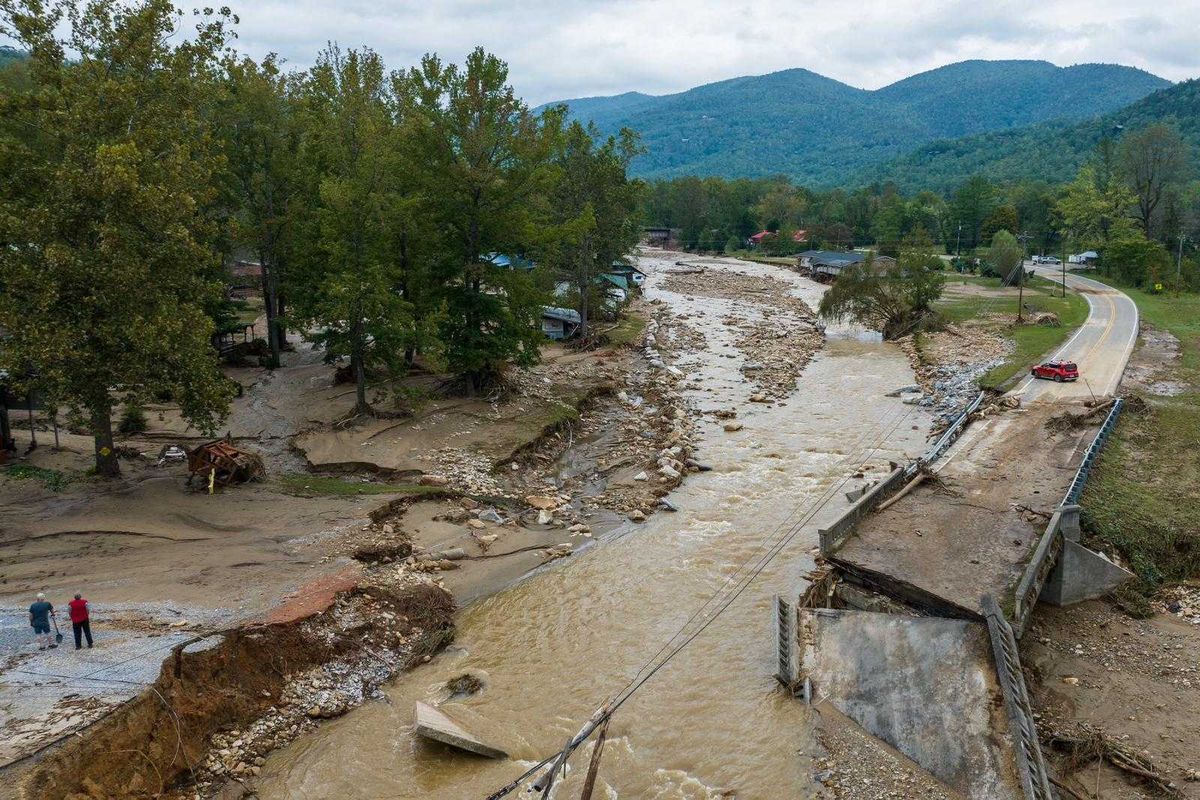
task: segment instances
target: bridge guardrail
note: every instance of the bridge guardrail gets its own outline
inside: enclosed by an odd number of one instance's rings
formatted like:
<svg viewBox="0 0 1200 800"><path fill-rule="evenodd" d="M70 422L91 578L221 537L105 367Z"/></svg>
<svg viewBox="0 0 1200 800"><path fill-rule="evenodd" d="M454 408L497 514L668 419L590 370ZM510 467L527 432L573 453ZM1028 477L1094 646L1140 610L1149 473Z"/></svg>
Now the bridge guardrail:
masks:
<svg viewBox="0 0 1200 800"><path fill-rule="evenodd" d="M1086 452L1083 462L1078 469L1064 498L1063 505L1076 504L1081 495L1095 460L1099 455L1116 424L1119 418L1124 402L1122 398L1116 398L1099 431Z"/></svg>
<svg viewBox="0 0 1200 800"><path fill-rule="evenodd" d="M985 392L980 392L977 396L951 424L942 434L934 444L929 447L921 457L906 467L906 474L910 476L914 474L921 464L930 464L936 461L957 439L969 420L970 415L976 411L982 403L985 397Z"/></svg>
<svg viewBox="0 0 1200 800"><path fill-rule="evenodd" d="M998 679L1013 730L1011 734L1017 753L1017 766L1023 792L1027 800L1052 800L1055 796L1052 792L1041 750L1038 733L1020 663L1018 645L1013 631L1002 611L991 596L984 596L981 603L987 623Z"/></svg>

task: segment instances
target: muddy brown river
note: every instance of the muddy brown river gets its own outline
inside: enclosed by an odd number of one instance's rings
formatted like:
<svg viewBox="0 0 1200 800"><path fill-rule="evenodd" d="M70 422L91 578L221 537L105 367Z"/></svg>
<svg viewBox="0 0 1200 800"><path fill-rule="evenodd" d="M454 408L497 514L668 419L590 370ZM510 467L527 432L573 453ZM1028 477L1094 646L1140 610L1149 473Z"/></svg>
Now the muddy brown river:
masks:
<svg viewBox="0 0 1200 800"><path fill-rule="evenodd" d="M734 301L673 295L658 287L678 256L644 257L649 298L660 298L706 335L705 350L682 359L677 366L702 378L686 395L695 409L737 408L744 429L728 434L709 416L700 421L697 457L714 469L691 476L669 497L679 513L660 513L461 611L455 645L387 688L386 700L369 703L270 757L257 783L260 798L435 798L480 800L564 744L600 704L627 682L746 561L761 555L764 538L792 524L824 494L866 464L878 478L889 462L921 451L930 422L925 412L884 394L914 380L906 359L898 349L851 329L831 329L826 347L807 368L786 404L751 404L739 358L725 358L736 335L720 321L735 308ZM674 800L728 797L765 799L814 794L811 758L818 754L807 706L779 692L774 677L773 594L798 595L813 561L819 525L846 506L840 486L833 499L793 540L721 617L619 710L610 727L596 797ZM471 729L509 750L512 760L490 762L417 740L411 729L414 700L443 701L445 681L468 670L486 678L483 692L446 706ZM782 279L813 306L822 287L779 268L723 259L688 259L692 263ZM555 790L556 798L577 798L591 745L576 751L569 776ZM738 303L735 310L753 320L759 313L752 304Z"/></svg>

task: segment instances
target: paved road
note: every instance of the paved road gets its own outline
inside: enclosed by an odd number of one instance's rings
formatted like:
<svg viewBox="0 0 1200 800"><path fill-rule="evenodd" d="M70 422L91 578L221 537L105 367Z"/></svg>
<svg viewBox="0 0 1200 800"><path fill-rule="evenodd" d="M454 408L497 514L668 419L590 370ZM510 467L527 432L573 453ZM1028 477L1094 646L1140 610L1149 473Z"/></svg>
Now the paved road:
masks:
<svg viewBox="0 0 1200 800"><path fill-rule="evenodd" d="M1090 312L1086 321L1052 357L1074 361L1079 367L1081 377L1077 382L1061 383L1026 376L1009 394L1019 397L1025 407L1035 403L1076 402L1115 393L1138 337L1139 313L1135 303L1121 291L1089 278L1066 273L1068 287L1081 293L1089 304ZM954 462L966 462L981 470L994 461L991 449L996 432L995 417L972 424L936 465L935 472L940 473ZM1026 264L1037 273L1051 280L1062 281L1062 269L1049 266ZM999 428L1005 429L1010 421L1006 421Z"/></svg>
<svg viewBox="0 0 1200 800"><path fill-rule="evenodd" d="M1091 279L1067 273L1066 280L1069 287L1081 293L1090 305L1089 317L1076 333L1055 353L1054 358L1070 360L1078 364L1081 376L1078 382L1061 384L1027 377L1009 393L1022 397L1022 402L1075 400L1114 394L1138 336L1139 319L1137 307L1129 297L1118 290ZM1055 281L1062 280L1062 271L1052 266L1030 265L1036 273Z"/></svg>

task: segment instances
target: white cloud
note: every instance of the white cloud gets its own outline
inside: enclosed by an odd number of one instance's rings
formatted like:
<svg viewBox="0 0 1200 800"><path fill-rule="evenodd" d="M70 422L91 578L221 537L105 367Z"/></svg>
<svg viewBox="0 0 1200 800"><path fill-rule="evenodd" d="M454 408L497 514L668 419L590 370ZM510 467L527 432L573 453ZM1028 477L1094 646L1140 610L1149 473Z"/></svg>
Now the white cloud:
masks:
<svg viewBox="0 0 1200 800"><path fill-rule="evenodd" d="M1096 61L1137 66L1175 81L1200 75L1193 37L1200 26L1200 0L1173 0L1155 5L1129 0L781 0L524 0L518 3L489 0L227 0L241 17L240 46L257 57L274 50L295 66L308 66L324 43L334 39L345 47L368 45L381 53L392 67L411 66L424 52L433 51L457 62L475 45L482 45L510 63L512 83L531 103L632 90L663 94L726 78L800 66L862 88L875 88L923 70L966 59L1044 59L1061 65Z"/></svg>

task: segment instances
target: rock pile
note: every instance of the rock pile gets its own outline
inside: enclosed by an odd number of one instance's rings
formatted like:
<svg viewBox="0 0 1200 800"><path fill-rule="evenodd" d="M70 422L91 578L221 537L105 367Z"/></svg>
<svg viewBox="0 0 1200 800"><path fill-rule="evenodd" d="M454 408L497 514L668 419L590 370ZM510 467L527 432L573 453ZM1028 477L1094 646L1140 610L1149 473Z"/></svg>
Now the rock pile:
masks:
<svg viewBox="0 0 1200 800"><path fill-rule="evenodd" d="M979 380L990 370L1003 363L1013 348L1008 340L975 326L964 327L948 326L947 330L907 336L897 340L908 356L924 396L912 400L933 412L935 420L934 431L947 427L979 393Z"/></svg>

